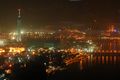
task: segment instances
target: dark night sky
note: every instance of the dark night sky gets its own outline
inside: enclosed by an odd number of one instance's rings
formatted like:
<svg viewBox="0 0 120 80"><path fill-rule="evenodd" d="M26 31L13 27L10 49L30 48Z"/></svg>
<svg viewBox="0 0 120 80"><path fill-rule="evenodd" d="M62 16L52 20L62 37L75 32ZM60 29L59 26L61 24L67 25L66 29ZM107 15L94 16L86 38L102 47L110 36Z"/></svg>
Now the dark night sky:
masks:
<svg viewBox="0 0 120 80"><path fill-rule="evenodd" d="M23 24L25 28L27 28L31 25L35 28L37 28L41 26L42 25L56 25L61 23L62 22L70 22L82 24L87 24L92 23L95 19L99 24L114 23L120 23L120 1L118 0L0 0L0 31L3 30L9 31L7 29L11 30L14 29L15 29L16 24L17 12L17 8L21 8L22 10L22 14Z"/></svg>

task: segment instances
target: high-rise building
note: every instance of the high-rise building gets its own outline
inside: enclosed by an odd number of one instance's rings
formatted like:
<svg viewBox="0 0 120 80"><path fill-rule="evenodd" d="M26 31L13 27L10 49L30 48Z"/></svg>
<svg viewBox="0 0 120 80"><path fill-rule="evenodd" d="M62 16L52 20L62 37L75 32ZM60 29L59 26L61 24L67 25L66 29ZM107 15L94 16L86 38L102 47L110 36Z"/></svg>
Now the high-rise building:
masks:
<svg viewBox="0 0 120 80"><path fill-rule="evenodd" d="M17 22L17 33L16 31L17 35L16 38L17 42L20 42L21 40L21 28L22 24L21 13L21 9L18 9L18 13Z"/></svg>

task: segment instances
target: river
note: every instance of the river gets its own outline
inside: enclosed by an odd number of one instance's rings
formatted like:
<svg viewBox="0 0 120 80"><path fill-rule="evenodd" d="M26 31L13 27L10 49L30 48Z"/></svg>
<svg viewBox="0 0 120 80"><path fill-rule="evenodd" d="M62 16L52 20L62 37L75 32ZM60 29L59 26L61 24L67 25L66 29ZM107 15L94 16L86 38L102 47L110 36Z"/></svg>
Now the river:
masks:
<svg viewBox="0 0 120 80"><path fill-rule="evenodd" d="M81 61L71 64L73 65L68 66L66 70L59 72L58 72L54 75L49 78L51 80L100 80L98 79L102 80L107 79L105 80L113 79L111 80L116 80L120 79L120 55L116 54L93 54L95 55L91 54L93 55L89 55L87 59L79 60Z"/></svg>

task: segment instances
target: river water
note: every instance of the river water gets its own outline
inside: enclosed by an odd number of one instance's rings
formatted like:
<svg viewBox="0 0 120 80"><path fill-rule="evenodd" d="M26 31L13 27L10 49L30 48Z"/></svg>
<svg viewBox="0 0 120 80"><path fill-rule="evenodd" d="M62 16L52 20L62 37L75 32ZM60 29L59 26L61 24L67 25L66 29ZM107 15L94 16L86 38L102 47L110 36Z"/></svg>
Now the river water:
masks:
<svg viewBox="0 0 120 80"><path fill-rule="evenodd" d="M80 60L79 62L74 63L66 68L68 69L60 72L58 72L54 75L49 78L51 80L105 80L103 79L110 80L108 79L113 80L119 80L120 78L120 55L116 54L96 54L92 55L89 55L87 59Z"/></svg>

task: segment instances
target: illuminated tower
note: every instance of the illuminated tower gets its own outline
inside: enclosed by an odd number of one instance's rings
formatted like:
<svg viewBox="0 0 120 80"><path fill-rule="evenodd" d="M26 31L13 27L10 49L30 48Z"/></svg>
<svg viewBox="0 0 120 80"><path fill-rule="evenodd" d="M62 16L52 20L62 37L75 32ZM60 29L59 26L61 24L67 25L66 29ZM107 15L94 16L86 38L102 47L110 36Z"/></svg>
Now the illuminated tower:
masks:
<svg viewBox="0 0 120 80"><path fill-rule="evenodd" d="M17 22L17 32L16 30L17 35L16 38L17 42L20 42L21 40L21 28L22 24L21 15L21 9L18 9L18 13Z"/></svg>

